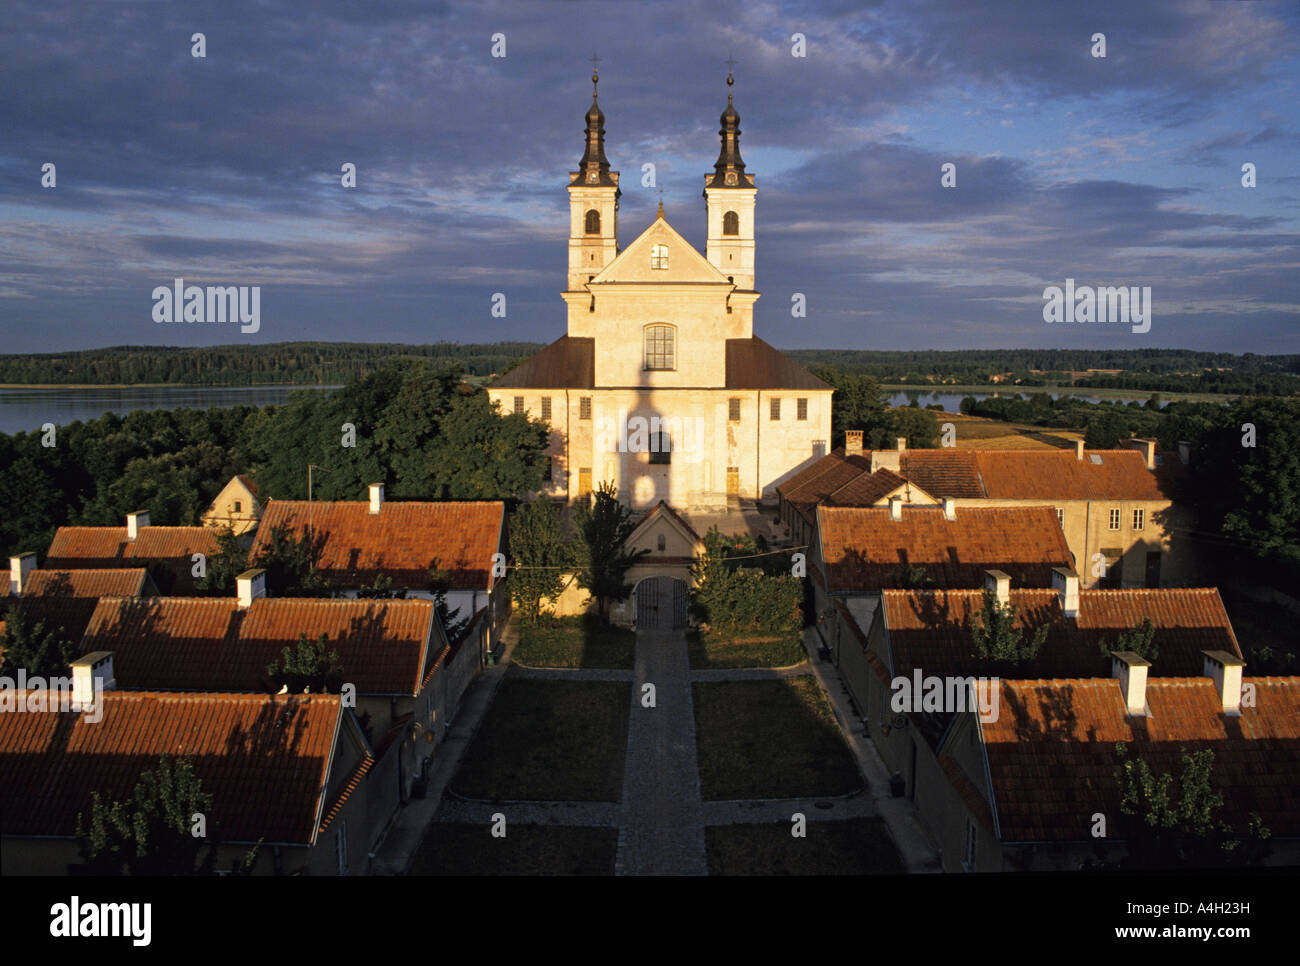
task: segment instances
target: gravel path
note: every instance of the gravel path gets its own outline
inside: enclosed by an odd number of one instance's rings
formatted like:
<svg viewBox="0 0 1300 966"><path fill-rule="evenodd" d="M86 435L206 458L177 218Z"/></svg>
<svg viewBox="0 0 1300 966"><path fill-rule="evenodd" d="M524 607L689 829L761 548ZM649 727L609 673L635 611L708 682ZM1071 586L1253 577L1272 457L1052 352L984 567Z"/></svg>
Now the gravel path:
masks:
<svg viewBox="0 0 1300 966"><path fill-rule="evenodd" d="M632 700L616 870L623 875L707 875L703 813L697 764L691 682L685 634L680 632L637 632L634 690ZM655 687L655 707L642 707L642 686L648 683Z"/></svg>

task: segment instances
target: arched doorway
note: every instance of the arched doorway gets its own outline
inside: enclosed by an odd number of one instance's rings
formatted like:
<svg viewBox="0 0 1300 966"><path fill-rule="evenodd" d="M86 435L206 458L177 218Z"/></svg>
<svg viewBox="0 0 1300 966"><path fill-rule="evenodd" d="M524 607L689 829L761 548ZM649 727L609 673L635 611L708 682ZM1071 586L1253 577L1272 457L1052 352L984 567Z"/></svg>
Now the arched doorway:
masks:
<svg viewBox="0 0 1300 966"><path fill-rule="evenodd" d="M638 630L677 630L687 626L687 609L688 595L685 581L670 576L659 575L642 578L634 588L635 613L635 625Z"/></svg>

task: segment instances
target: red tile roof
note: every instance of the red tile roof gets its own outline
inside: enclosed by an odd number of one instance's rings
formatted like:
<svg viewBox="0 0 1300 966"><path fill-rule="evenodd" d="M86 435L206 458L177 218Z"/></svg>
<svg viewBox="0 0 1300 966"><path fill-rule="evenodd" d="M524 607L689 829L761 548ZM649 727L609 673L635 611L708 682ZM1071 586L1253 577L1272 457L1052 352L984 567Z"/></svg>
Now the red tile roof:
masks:
<svg viewBox="0 0 1300 966"><path fill-rule="evenodd" d="M32 570L28 576L28 583L17 605L29 619L43 621L49 626L59 627L72 643L79 643L100 598L104 596L137 597L145 595L152 587L145 568L126 569L64 570Z"/></svg>
<svg viewBox="0 0 1300 966"><path fill-rule="evenodd" d="M206 527L146 526L139 531L135 541L128 540L126 527L82 527L67 526L58 528L44 566L50 570L95 569L148 566L161 592L181 594L194 592L193 554L215 555L219 551L216 531Z"/></svg>
<svg viewBox="0 0 1300 966"><path fill-rule="evenodd" d="M256 485L249 476L242 474L237 474L236 478L245 486L255 499L259 497L258 489Z"/></svg>
<svg viewBox="0 0 1300 966"><path fill-rule="evenodd" d="M566 335L547 346L489 384L488 389L590 389L594 387L594 339L589 337L571 337Z"/></svg>
<svg viewBox="0 0 1300 966"><path fill-rule="evenodd" d="M1152 676L1195 676L1203 673L1203 650L1223 650L1240 657L1241 653L1217 589L1082 590L1077 620L1063 617L1057 591L1040 589L1011 590L1011 602L1018 608L1017 625L1035 628L1047 620L1051 628L1027 677L1085 677L1110 675L1110 662L1100 654L1100 643L1113 644L1118 633L1132 628L1148 616L1153 622L1158 655L1148 673ZM915 667L927 675L958 673L969 663L970 623L982 606L982 590L884 590L881 595L895 675L910 675Z"/></svg>
<svg viewBox="0 0 1300 966"><path fill-rule="evenodd" d="M505 509L501 501L461 502L384 502L378 514L370 514L368 502L317 502L268 500L250 552L252 561L270 544L272 530L284 526L297 538L309 527L320 547L317 569L332 587L353 588L370 585L381 575L391 578L396 589L429 590L429 570L434 564L450 574L451 590L486 590L492 586L493 555L500 552Z"/></svg>
<svg viewBox="0 0 1300 966"><path fill-rule="evenodd" d="M1173 499L1182 470L1176 460L1167 460L1154 472L1147 470L1142 452L1133 449L1090 451L1079 461L1074 450L1003 450L993 451L938 449L902 451L897 473L936 499L1112 500L1161 501ZM841 446L777 488L778 492L809 518L808 506L823 503L834 505L865 505L883 496L879 484L870 484L871 451L860 457L846 458Z"/></svg>
<svg viewBox="0 0 1300 966"><path fill-rule="evenodd" d="M901 520L893 521L887 508L822 507L818 508L818 530L831 591L861 592L899 585L898 569L907 564L922 566L938 587L982 588L986 569L999 569L1008 573L1016 586L1050 587L1052 567L1073 568L1070 551L1052 507L960 507L949 521L940 506L903 506Z"/></svg>
<svg viewBox="0 0 1300 966"><path fill-rule="evenodd" d="M1157 501L1171 499L1172 491L1168 489L1163 475L1148 471L1142 452L1131 450L1087 451L1083 459L1078 459L1074 450L994 451L973 451L986 494L991 499L1095 500L1109 499Z"/></svg>
<svg viewBox="0 0 1300 966"><path fill-rule="evenodd" d="M815 376L805 368L758 337L745 339L727 339L725 349L725 388L732 390L751 390L784 389L817 391L833 389L830 385Z"/></svg>
<svg viewBox="0 0 1300 966"><path fill-rule="evenodd" d="M873 473L861 473L828 495L825 502L832 506L859 507L871 506L901 487L908 487L909 480L887 468L882 468Z"/></svg>
<svg viewBox="0 0 1300 966"><path fill-rule="evenodd" d="M213 694L178 694L114 691L103 694L102 720L92 722L89 715L68 711L0 713L0 822L7 836L72 836L79 812L88 815L94 790L114 800L128 796L142 771L154 769L161 754L191 757L204 790L213 795L210 831L231 842L313 843L319 815L324 812L330 760L342 711L338 695L288 696Z"/></svg>
<svg viewBox="0 0 1300 966"><path fill-rule="evenodd" d="M104 650L114 651L114 669L119 687L128 689L228 691L266 691L270 687L265 668L280 658L284 646L296 646L302 633L313 643L323 632L339 655L344 678L362 694L411 695L419 693L427 661L434 606L430 600L383 600L258 598L245 610L229 598L156 598L140 601L105 598L94 611L82 642L82 653Z"/></svg>
<svg viewBox="0 0 1300 966"><path fill-rule="evenodd" d="M1256 687L1255 708L1243 707L1240 717L1224 716L1214 682L1207 677L1149 679L1146 694L1150 717L1128 718L1118 683L1115 679L1001 681L998 721L982 725L1001 836L1004 842L1089 841L1093 812L1103 812L1114 822L1120 814L1115 742L1125 741L1130 758L1143 757L1154 772L1182 773L1178 750L1212 749L1215 757L1210 783L1225 797L1221 817L1240 831L1250 811L1258 811L1274 836L1300 836L1300 678L1245 678Z"/></svg>

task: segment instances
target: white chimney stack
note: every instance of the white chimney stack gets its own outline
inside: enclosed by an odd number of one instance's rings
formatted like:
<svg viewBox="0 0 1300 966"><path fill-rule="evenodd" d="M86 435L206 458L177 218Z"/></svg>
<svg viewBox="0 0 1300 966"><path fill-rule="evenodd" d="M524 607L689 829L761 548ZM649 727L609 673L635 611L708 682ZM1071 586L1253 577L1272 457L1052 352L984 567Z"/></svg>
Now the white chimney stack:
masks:
<svg viewBox="0 0 1300 966"><path fill-rule="evenodd" d="M1010 576L1006 573L999 570L986 570L985 575L985 589L992 591L998 604L1005 607L1010 601Z"/></svg>
<svg viewBox="0 0 1300 966"><path fill-rule="evenodd" d="M245 609L251 607L253 600L265 597L265 569L251 569L242 573L236 578L238 606Z"/></svg>
<svg viewBox="0 0 1300 966"><path fill-rule="evenodd" d="M1193 444L1189 441L1179 441L1177 445L1178 447L1178 454L1180 462L1185 465L1189 463Z"/></svg>
<svg viewBox="0 0 1300 966"><path fill-rule="evenodd" d="M1146 464L1147 469L1154 471L1156 467L1155 457L1157 441L1152 439L1133 438L1132 442L1143 454Z"/></svg>
<svg viewBox="0 0 1300 966"><path fill-rule="evenodd" d="M369 513L372 515L378 515L384 500L384 484L380 483L369 484Z"/></svg>
<svg viewBox="0 0 1300 966"><path fill-rule="evenodd" d="M1052 586L1059 594L1063 615L1067 618L1077 618L1080 604L1080 587L1078 575L1071 570L1055 566L1052 570Z"/></svg>
<svg viewBox="0 0 1300 966"><path fill-rule="evenodd" d="M943 510L945 519L950 521L955 520L956 514L956 510L955 499L946 497L943 501Z"/></svg>
<svg viewBox="0 0 1300 966"><path fill-rule="evenodd" d="M1213 679L1221 700L1221 709L1224 714L1231 716L1240 715L1244 661L1225 651L1203 651L1204 659L1204 675Z"/></svg>
<svg viewBox="0 0 1300 966"><path fill-rule="evenodd" d="M128 539L134 541L138 536L140 530L150 525L149 511L143 510L127 514L127 523Z"/></svg>
<svg viewBox="0 0 1300 966"><path fill-rule="evenodd" d="M112 651L96 651L85 655L70 664L73 686L73 701L82 710L92 709L96 704L95 699L97 692L112 690L116 687Z"/></svg>
<svg viewBox="0 0 1300 966"><path fill-rule="evenodd" d="M1112 676L1118 679L1125 703L1126 713L1130 716L1145 716L1147 712L1145 693L1148 671L1151 664L1133 651L1112 652Z"/></svg>
<svg viewBox="0 0 1300 966"><path fill-rule="evenodd" d="M10 557L10 583L6 592L15 596L21 596L28 586L28 579L29 575L36 565L36 555L30 552Z"/></svg>
<svg viewBox="0 0 1300 966"><path fill-rule="evenodd" d="M907 447L907 437L896 437L896 448L899 453L906 451Z"/></svg>
<svg viewBox="0 0 1300 966"><path fill-rule="evenodd" d="M845 449L846 457L861 456L863 451L863 431L846 431L845 438Z"/></svg>
<svg viewBox="0 0 1300 966"><path fill-rule="evenodd" d="M1083 439L1079 439L1075 441L1076 451L1076 460L1084 460L1084 449L1085 443Z"/></svg>
<svg viewBox="0 0 1300 966"><path fill-rule="evenodd" d="M901 497L890 497L889 503L890 519L896 522L901 521L902 517L902 511L903 501Z"/></svg>

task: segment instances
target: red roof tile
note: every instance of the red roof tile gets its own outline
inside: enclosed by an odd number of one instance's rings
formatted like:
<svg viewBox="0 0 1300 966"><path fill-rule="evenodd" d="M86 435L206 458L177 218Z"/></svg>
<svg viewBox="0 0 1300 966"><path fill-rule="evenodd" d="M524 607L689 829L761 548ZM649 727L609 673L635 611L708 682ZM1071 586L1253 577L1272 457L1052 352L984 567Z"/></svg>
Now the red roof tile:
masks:
<svg viewBox="0 0 1300 966"><path fill-rule="evenodd" d="M73 836L79 811L88 815L94 790L114 800L127 797L141 773L155 768L160 755L191 757L204 789L213 796L210 830L226 841L313 842L328 780L328 768L341 712L339 696L180 694L106 691L101 721L73 711L0 714L0 817L6 836Z"/></svg>
<svg viewBox="0 0 1300 966"><path fill-rule="evenodd" d="M1117 635L1149 617L1154 625L1158 655L1149 672L1151 676L1193 676L1203 673L1203 650L1223 650L1240 657L1241 653L1217 589L1181 589L1081 590L1078 619L1064 619L1056 591L1039 589L1011 590L1011 602L1018 608L1017 625L1035 628L1049 620L1050 630L1027 677L1087 677L1110 674L1110 662L1100 654L1100 643L1113 644ZM884 590L882 600L895 674L907 676L917 667L927 676L959 673L969 662L970 640L969 623L982 607L982 590Z"/></svg>
<svg viewBox="0 0 1300 966"><path fill-rule="evenodd" d="M1095 500L1109 499L1158 501L1170 499L1173 493L1164 485L1162 476L1148 470L1142 453L1135 450L1087 451L1081 461L1072 450L999 451L975 451L975 457L986 494L991 499Z"/></svg>
<svg viewBox="0 0 1300 966"><path fill-rule="evenodd" d="M143 568L124 569L64 570L32 570L28 576L28 583L17 605L27 617L60 628L68 639L75 644L79 642L101 596L139 597L145 594L150 585L147 571Z"/></svg>
<svg viewBox="0 0 1300 966"><path fill-rule="evenodd" d="M1002 841L1011 842L1090 840L1093 812L1103 812L1114 822L1120 814L1115 742L1125 741L1130 758L1143 757L1154 772L1181 773L1179 750L1213 749L1215 759L1210 782L1225 797L1221 817L1240 831L1250 811L1258 811L1274 836L1300 835L1300 678L1246 678L1256 689L1255 707L1243 707L1240 717L1224 716L1214 682L1207 677L1149 679L1146 694L1150 717L1128 718L1116 679L1001 681L998 721L982 724Z"/></svg>
<svg viewBox="0 0 1300 966"><path fill-rule="evenodd" d="M818 508L818 529L831 591L865 591L898 585L898 569L906 564L921 566L938 587L982 587L986 569L999 569L1008 573L1016 586L1050 586L1052 567L1072 568L1072 558L1054 511L1049 507L958 508L954 520L948 520L940 506L904 506L901 520L893 521L887 508L822 507Z"/></svg>
<svg viewBox="0 0 1300 966"><path fill-rule="evenodd" d="M139 601L105 598L94 611L82 642L82 652L113 650L115 674L120 688L158 690L265 691L270 687L265 668L280 658L284 647L297 645L301 633L314 642L323 632L339 655L345 681L355 684L359 694L419 694L435 607L430 600L388 600L257 598L247 610L228 598L155 598Z"/></svg>
<svg viewBox="0 0 1300 966"><path fill-rule="evenodd" d="M219 552L216 530L205 527L146 526L140 530L135 541L128 540L126 527L65 527L58 528L44 567L53 570L120 568L126 566L147 566L154 575L160 591L179 594L193 593L194 584L192 555L199 552L209 557Z"/></svg>
<svg viewBox="0 0 1300 966"><path fill-rule="evenodd" d="M381 575L391 578L396 589L428 590L430 566L436 565L450 574L451 589L490 589L493 555L500 552L505 507L501 501L469 502L384 502L378 514L370 514L368 502L317 502L268 500L249 555L252 561L270 544L272 531L283 526L298 538L309 526L321 549L317 569L332 587L349 588L371 585Z"/></svg>

